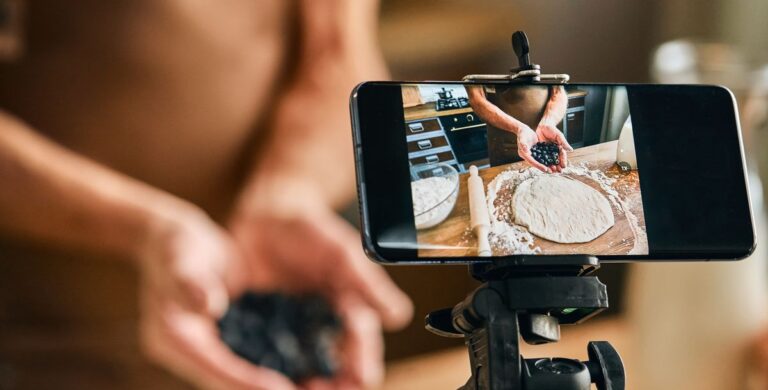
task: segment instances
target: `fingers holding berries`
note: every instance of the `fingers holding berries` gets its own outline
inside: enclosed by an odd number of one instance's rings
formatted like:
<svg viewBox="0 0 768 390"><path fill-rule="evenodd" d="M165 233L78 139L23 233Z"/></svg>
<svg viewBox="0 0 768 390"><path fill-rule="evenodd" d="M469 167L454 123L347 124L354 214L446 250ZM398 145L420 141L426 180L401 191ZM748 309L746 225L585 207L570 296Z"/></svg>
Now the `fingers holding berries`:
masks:
<svg viewBox="0 0 768 390"><path fill-rule="evenodd" d="M556 142L563 150L568 151L572 151L574 150L570 145L566 139L563 133L558 130L556 134L557 134L556 138Z"/></svg>
<svg viewBox="0 0 768 390"><path fill-rule="evenodd" d="M534 157L533 152L535 146L539 140L537 133L525 125L517 131L517 137L518 155L534 167L549 174L552 170L542 161Z"/></svg>
<svg viewBox="0 0 768 390"><path fill-rule="evenodd" d="M523 145L519 144L518 151L519 156L527 162L532 166L546 173L551 173L551 169L533 155L533 149Z"/></svg>
<svg viewBox="0 0 768 390"><path fill-rule="evenodd" d="M540 124L536 130L538 140L536 149L540 151L538 154L541 159L547 161L542 161L543 164L548 166L554 172L560 172L567 167L568 160L567 156L567 152L574 150L570 145L561 131L557 127L547 124Z"/></svg>
<svg viewBox="0 0 768 390"><path fill-rule="evenodd" d="M566 161L560 159L565 156L565 151L557 144L553 142L538 142L531 148L530 152L533 159L548 169L546 172L561 172L565 165L562 164Z"/></svg>

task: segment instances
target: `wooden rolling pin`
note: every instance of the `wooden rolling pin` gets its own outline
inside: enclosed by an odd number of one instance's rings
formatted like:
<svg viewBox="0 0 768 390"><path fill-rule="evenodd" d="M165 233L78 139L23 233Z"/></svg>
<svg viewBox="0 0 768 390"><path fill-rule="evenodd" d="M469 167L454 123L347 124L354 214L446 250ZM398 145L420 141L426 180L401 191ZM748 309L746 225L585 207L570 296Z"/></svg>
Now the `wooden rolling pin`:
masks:
<svg viewBox="0 0 768 390"><path fill-rule="evenodd" d="M488 236L490 229L490 220L486 201L484 184L482 179L478 174L478 168L473 165L469 168L470 174L468 181L469 204L471 224L471 228L475 235L478 243L478 256L485 257L492 255Z"/></svg>

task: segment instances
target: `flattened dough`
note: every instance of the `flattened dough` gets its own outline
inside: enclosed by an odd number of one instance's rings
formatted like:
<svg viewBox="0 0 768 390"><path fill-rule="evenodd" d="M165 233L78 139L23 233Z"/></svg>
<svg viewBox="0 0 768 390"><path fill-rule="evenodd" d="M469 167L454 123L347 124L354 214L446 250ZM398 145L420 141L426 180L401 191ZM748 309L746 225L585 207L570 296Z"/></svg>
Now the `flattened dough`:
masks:
<svg viewBox="0 0 768 390"><path fill-rule="evenodd" d="M562 176L549 174L536 176L519 184L512 197L512 207L515 223L527 227L530 232L540 237L560 243L582 243L591 241L603 234L614 225L614 216L610 203L600 192L579 181Z"/></svg>

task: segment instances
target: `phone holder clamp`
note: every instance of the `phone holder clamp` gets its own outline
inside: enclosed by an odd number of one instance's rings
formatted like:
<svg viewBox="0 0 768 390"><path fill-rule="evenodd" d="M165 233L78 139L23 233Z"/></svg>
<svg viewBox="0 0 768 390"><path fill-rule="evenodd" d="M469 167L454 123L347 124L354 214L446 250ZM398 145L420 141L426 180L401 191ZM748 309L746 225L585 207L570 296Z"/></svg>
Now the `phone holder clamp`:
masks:
<svg viewBox="0 0 768 390"><path fill-rule="evenodd" d="M518 60L518 67L512 68L509 74L473 74L464 76L462 81L466 82L503 83L533 83L556 84L566 84L571 77L567 74L542 74L540 65L532 64L530 58L530 47L527 35L522 31L518 31L513 34L511 39L513 50Z"/></svg>

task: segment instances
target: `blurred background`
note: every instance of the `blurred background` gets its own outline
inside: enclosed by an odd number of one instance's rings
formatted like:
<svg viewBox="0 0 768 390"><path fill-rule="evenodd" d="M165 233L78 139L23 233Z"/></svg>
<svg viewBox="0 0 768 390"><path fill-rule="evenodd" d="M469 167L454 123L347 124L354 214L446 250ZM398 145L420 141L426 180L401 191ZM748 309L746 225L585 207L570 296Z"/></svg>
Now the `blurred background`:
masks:
<svg viewBox="0 0 768 390"><path fill-rule="evenodd" d="M569 73L573 82L664 83L705 83L724 84L734 91L738 99L751 174L767 167L763 152L767 139L764 112L768 57L768 2L761 0L714 0L548 1L524 0L520 1L478 0L472 2L451 0L428 1L383 0L380 29L381 43L394 80L457 80L469 73L503 73L517 64L510 45L510 34L516 30L525 30L531 41L533 62L541 65L545 73ZM476 286L463 266L438 267L389 267L389 271L400 285L413 297L417 312L415 322L405 331L387 336L387 358L396 359L461 345L461 341L432 336L423 329L423 318L430 310L454 305ZM599 276L609 287L611 309L603 317L610 318L627 314L629 304L642 308L643 303L629 298L629 289L638 294L650 288L660 292L655 296L670 299L675 292L658 288L665 282L658 279L654 270L636 272L637 277L630 282L631 265L613 264L601 268ZM764 258L760 258L740 266L731 282L739 284L740 272L765 276ZM705 274L691 277L691 284L712 282L724 269L700 265L695 269ZM662 270L673 282L692 274L685 264L680 270L669 266ZM761 207L754 198L760 184L752 176L753 200L758 219L762 220ZM764 293L761 278L754 281L753 291ZM762 322L763 314L756 314L745 322L753 324ZM762 297L751 305L764 311ZM765 240L760 232L758 248ZM657 328L654 335L662 336Z"/></svg>
<svg viewBox="0 0 768 390"><path fill-rule="evenodd" d="M768 388L767 383L746 385L745 360L758 334L768 334L768 274L762 191L768 180L768 28L768 0L587 0L472 0L382 0L378 33L385 58L394 80L458 80L469 73L503 73L517 65L509 40L515 30L525 30L532 43L531 58L546 73L569 73L573 83L588 82L644 83L651 82L724 84L733 90L739 104L758 238L758 250L750 259L735 263L644 264L609 264L599 270L600 279L607 284L612 308L594 320L574 328L584 329L583 337L611 340L625 357L633 389L702 389ZM416 311L414 321L403 331L386 335L386 356L395 379L387 389L428 388L416 385L404 386L396 381L398 375L412 381L424 376L451 376L458 381L430 388L455 388L465 380L469 372L462 340L441 338L424 330L423 317L430 311L455 305L477 286L464 266L410 266L386 268L396 281L413 299ZM108 284L133 271L122 269L100 280L79 269L64 268L67 259L51 274L84 274L95 287L89 291L52 278L78 297L71 301L97 302L109 306L115 297L134 296L133 282ZM559 355L585 358L584 339L565 332L564 341L537 356ZM465 360L431 360L439 365L408 366L409 361L437 356L439 351ZM18 49L0 34L0 55ZM583 356L571 356L568 340L576 344ZM58 18L64 24L78 25L78 21ZM86 270L94 264L86 262L75 266ZM55 14L58 8L50 7L48 14ZM354 219L357 211L350 209L349 216ZM125 330L133 335L134 329L127 325ZM45 74L33 75L44 82ZM442 371L423 371L428 366ZM58 37L54 25L50 36ZM109 374L109 366L98 369ZM19 267L35 268L26 262Z"/></svg>

